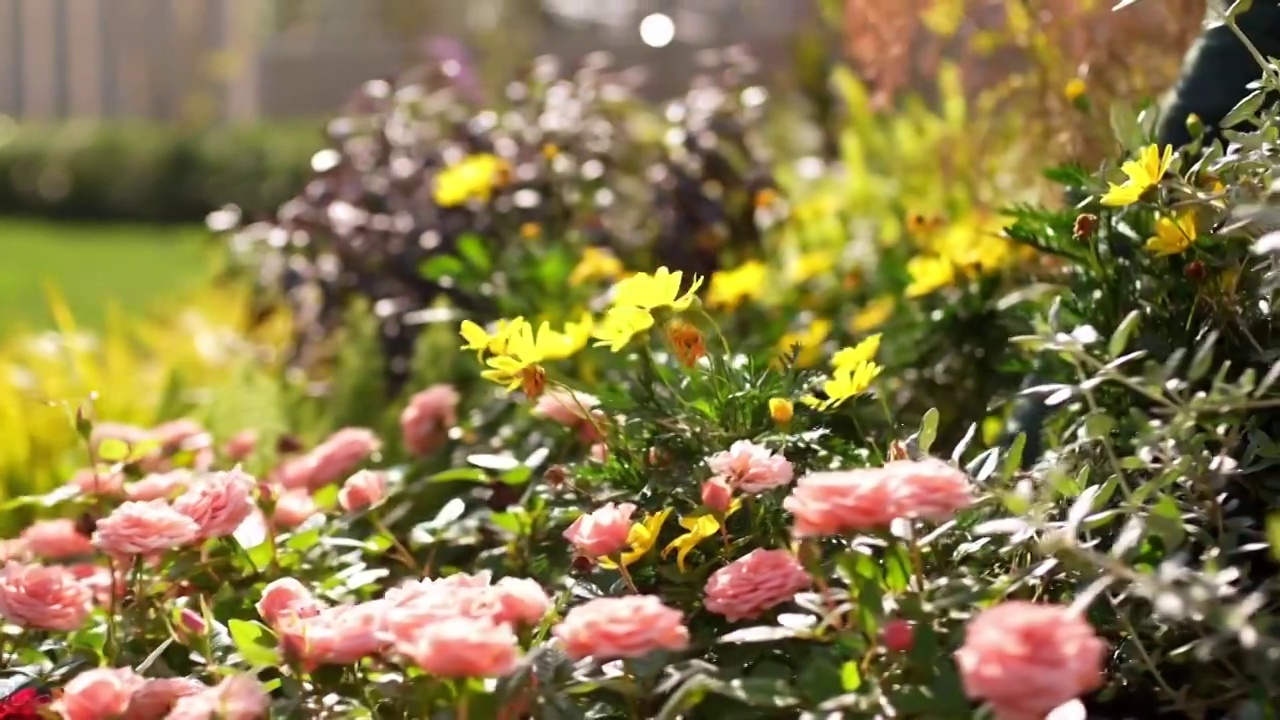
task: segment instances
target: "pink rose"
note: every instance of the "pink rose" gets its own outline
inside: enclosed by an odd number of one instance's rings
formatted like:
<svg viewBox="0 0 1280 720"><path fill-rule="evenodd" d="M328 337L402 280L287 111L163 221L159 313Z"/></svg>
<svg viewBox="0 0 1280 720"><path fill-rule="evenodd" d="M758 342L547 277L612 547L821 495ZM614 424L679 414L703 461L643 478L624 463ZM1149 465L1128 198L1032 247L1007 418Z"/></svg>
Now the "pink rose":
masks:
<svg viewBox="0 0 1280 720"><path fill-rule="evenodd" d="M71 572L60 566L27 565L11 561L0 572L0 615L15 625L26 628L68 632L80 629L90 610L92 594Z"/></svg>
<svg viewBox="0 0 1280 720"><path fill-rule="evenodd" d="M123 474L85 468L77 472L68 483L80 493L84 495L111 497L117 497L123 494L124 480Z"/></svg>
<svg viewBox="0 0 1280 720"><path fill-rule="evenodd" d="M274 625L284 614L294 614L304 617L309 617L318 614L323 606L306 587L294 578L288 577L273 581L265 587L256 607L259 614L267 624Z"/></svg>
<svg viewBox="0 0 1280 720"><path fill-rule="evenodd" d="M380 449L381 444L373 432L363 428L345 428L335 433L318 446L303 456L287 461L278 471L278 481L288 489L306 487L315 490L348 477L371 455Z"/></svg>
<svg viewBox="0 0 1280 720"><path fill-rule="evenodd" d="M158 679L147 679L143 685L133 693L126 710L120 720L154 720L166 717L180 698L196 694L209 689L204 684L190 678L160 678Z"/></svg>
<svg viewBox="0 0 1280 720"><path fill-rule="evenodd" d="M888 463L878 471L887 475L895 497L895 517L944 522L973 503L973 490L968 477L964 472L936 458L928 458L923 460L896 460Z"/></svg>
<svg viewBox="0 0 1280 720"><path fill-rule="evenodd" d="M140 480L130 484L124 488L124 494L128 499L137 501L170 500L185 491L193 482L194 475L190 469L181 468L161 473L151 473Z"/></svg>
<svg viewBox="0 0 1280 720"><path fill-rule="evenodd" d="M227 472L219 472L200 475L184 494L174 501L173 508L178 512L192 519L199 527L200 540L230 536L252 512L256 506L251 494L255 480L237 468Z"/></svg>
<svg viewBox="0 0 1280 720"><path fill-rule="evenodd" d="M732 504L732 488L724 478L716 476L703 483L701 490L701 499L704 506L716 513L726 513Z"/></svg>
<svg viewBox="0 0 1280 720"><path fill-rule="evenodd" d="M204 635L208 629L207 623L201 614L190 608L184 607L179 610L178 619L179 626L186 631L198 635Z"/></svg>
<svg viewBox="0 0 1280 720"><path fill-rule="evenodd" d="M579 516L562 536L569 541L580 555L592 558L607 557L619 553L627 544L631 526L631 517L637 507L631 503L615 504L611 502L591 513Z"/></svg>
<svg viewBox="0 0 1280 720"><path fill-rule="evenodd" d="M811 586L812 578L791 553L784 550L770 550L756 549L747 555L714 572L706 582L704 602L707 610L723 616L731 622L756 618L771 608L794 599L795 594Z"/></svg>
<svg viewBox="0 0 1280 720"><path fill-rule="evenodd" d="M112 591L116 600L123 598L127 589L127 584L122 572L113 577L110 568L89 563L77 563L65 567L80 583L90 591L93 601L100 606L109 606L113 600Z"/></svg>
<svg viewBox="0 0 1280 720"><path fill-rule="evenodd" d="M354 605L345 605L322 609L316 614L307 616L286 612L277 617L274 627L285 649L310 669L321 665L349 665L381 651L386 644L382 631L385 617L389 607L384 601L373 601Z"/></svg>
<svg viewBox="0 0 1280 720"><path fill-rule="evenodd" d="M196 693L180 697L165 720L259 720L267 715L271 698L260 683L251 676L242 674L228 677L216 686Z"/></svg>
<svg viewBox="0 0 1280 720"><path fill-rule="evenodd" d="M233 436L226 444L224 451L228 459L234 462L240 462L249 458L256 448L258 441L258 434L256 430L248 429L240 432Z"/></svg>
<svg viewBox="0 0 1280 720"><path fill-rule="evenodd" d="M445 442L449 429L457 425L457 407L461 398L457 391L450 385L438 384L429 387L411 397L400 418L402 437L405 448L412 454L420 457L434 452Z"/></svg>
<svg viewBox="0 0 1280 720"><path fill-rule="evenodd" d="M966 693L971 699L987 700L1002 720L1040 720L1054 709L1099 687L1103 682L1102 670L1108 647L1081 616L1065 606L1016 601L1008 601L985 610L970 620L966 628L964 644L956 653L956 661Z"/></svg>
<svg viewBox="0 0 1280 720"><path fill-rule="evenodd" d="M192 544L199 537L200 527L192 518L176 510L164 501L157 500L146 502L132 501L123 503L105 518L98 522L94 538L96 545L109 554L119 557L156 554Z"/></svg>
<svg viewBox="0 0 1280 720"><path fill-rule="evenodd" d="M689 642L689 633L678 610L665 606L658 597L649 595L634 595L618 598L609 597L592 600L569 611L563 620L553 630L554 635L563 643L566 654L575 661L589 656L597 660L606 660L641 657L655 650L679 651L685 649Z"/></svg>
<svg viewBox="0 0 1280 720"><path fill-rule="evenodd" d="M782 454L774 454L766 448L745 440L741 440L732 444L729 450L717 453L708 458L707 462L713 473L724 478L732 485L744 493L757 494L790 484L793 478L793 466Z"/></svg>
<svg viewBox="0 0 1280 720"><path fill-rule="evenodd" d="M794 515L793 537L802 538L881 529L887 528L896 516L897 508L894 491L887 475L870 470L851 470L812 473L800 478L790 494L783 502L783 507Z"/></svg>
<svg viewBox="0 0 1280 720"><path fill-rule="evenodd" d="M489 572L473 575L459 573L443 578L408 582L387 591L385 599L388 604L386 630L389 635L401 639L409 637L425 626L440 621L451 621L459 617L489 619L495 624L530 625L538 623L550 609L551 603L545 592L535 580L520 578L504 578L491 585Z"/></svg>
<svg viewBox="0 0 1280 720"><path fill-rule="evenodd" d="M497 677L509 674L517 665L518 639L508 625L495 623L488 618L459 618L448 621L433 623L405 638L397 639L396 650L430 674L444 678Z"/></svg>
<svg viewBox="0 0 1280 720"><path fill-rule="evenodd" d="M341 507L348 512L352 512L376 505L386 496L387 482L385 474L377 471L363 470L357 472L347 479L339 493L338 500Z"/></svg>
<svg viewBox="0 0 1280 720"><path fill-rule="evenodd" d="M128 709L132 695L142 688L145 681L129 668L99 668L85 671L68 682L61 698L50 707L65 720L111 720L120 716Z"/></svg>
<svg viewBox="0 0 1280 720"><path fill-rule="evenodd" d="M595 396L576 391L553 388L545 391L539 398L532 413L537 417L545 418L571 429L577 430L580 438L584 443L593 444L603 439L600 429L605 420L604 416L597 408L599 401Z"/></svg>
<svg viewBox="0 0 1280 720"><path fill-rule="evenodd" d="M185 465L197 470L206 470L212 465L214 460L213 437L199 422L185 418L160 424L150 431L150 438L160 445L158 451L142 459L139 464L143 469L152 472L173 469L172 459L180 453L188 455L190 460Z"/></svg>
<svg viewBox="0 0 1280 720"><path fill-rule="evenodd" d="M500 609L494 616L495 622L515 625L534 625L540 622L551 607L551 601L539 583L533 579L505 577L499 580L492 588Z"/></svg>
<svg viewBox="0 0 1280 720"><path fill-rule="evenodd" d="M318 512L318 508L309 490L305 487L286 491L278 495L273 515L274 522L279 526L286 528L294 528L300 525Z"/></svg>
<svg viewBox="0 0 1280 720"><path fill-rule="evenodd" d="M68 519L36 521L23 532L20 538L33 555L47 559L58 560L94 553L94 548L91 539L78 530L75 521Z"/></svg>

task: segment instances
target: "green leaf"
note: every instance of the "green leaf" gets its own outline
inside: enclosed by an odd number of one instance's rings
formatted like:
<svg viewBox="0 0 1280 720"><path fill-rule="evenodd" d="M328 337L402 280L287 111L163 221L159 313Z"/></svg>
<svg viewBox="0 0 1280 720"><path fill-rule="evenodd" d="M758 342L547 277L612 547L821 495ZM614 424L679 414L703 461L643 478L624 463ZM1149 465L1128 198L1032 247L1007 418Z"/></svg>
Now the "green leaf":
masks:
<svg viewBox="0 0 1280 720"><path fill-rule="evenodd" d="M520 466L522 462L510 455L488 454L473 454L466 458L467 462L481 468L498 472L508 472Z"/></svg>
<svg viewBox="0 0 1280 720"><path fill-rule="evenodd" d="M849 660L841 667L841 682L845 692L853 692L860 688L862 684L862 677L857 661Z"/></svg>
<svg viewBox="0 0 1280 720"><path fill-rule="evenodd" d="M1181 545L1186 535L1178 505L1170 496L1165 495L1160 497L1151 511L1148 521L1149 527L1162 538L1166 551L1172 551Z"/></svg>
<svg viewBox="0 0 1280 720"><path fill-rule="evenodd" d="M1235 0L1227 10L1225 14L1226 19L1233 19L1250 10L1253 4L1252 0Z"/></svg>
<svg viewBox="0 0 1280 720"><path fill-rule="evenodd" d="M1115 137L1121 146L1128 152L1134 152L1146 144L1146 138L1136 115L1128 105L1119 101L1112 103L1110 114L1110 124Z"/></svg>
<svg viewBox="0 0 1280 720"><path fill-rule="evenodd" d="M1014 439L1009 448L1005 456L1002 474L1002 478L1006 480L1012 478L1017 471L1021 468L1027 438L1025 433L1020 432Z"/></svg>
<svg viewBox="0 0 1280 720"><path fill-rule="evenodd" d="M1120 323L1112 335L1108 344L1108 354L1110 359L1118 358L1124 351L1128 345L1129 341L1141 318L1141 314L1137 309L1129 313Z"/></svg>
<svg viewBox="0 0 1280 720"><path fill-rule="evenodd" d="M1248 95L1235 105L1223 118L1218 125L1222 128L1229 128L1255 118L1266 98L1265 90L1258 89Z"/></svg>
<svg viewBox="0 0 1280 720"><path fill-rule="evenodd" d="M419 272L423 278L436 281L463 273L465 269L463 262L456 257L449 255L437 255L426 260L419 267Z"/></svg>
<svg viewBox="0 0 1280 720"><path fill-rule="evenodd" d="M110 463L114 463L123 462L130 454L130 446L124 441L117 438L107 438L100 443L97 449L97 456L99 460Z"/></svg>
<svg viewBox="0 0 1280 720"><path fill-rule="evenodd" d="M246 621L231 618L227 625L229 632L238 652L247 662L256 667L269 667L278 665L280 661L275 635L265 626L255 621Z"/></svg>
<svg viewBox="0 0 1280 720"><path fill-rule="evenodd" d="M1191 361L1187 376L1189 381L1194 382L1200 380L1208 371L1212 363L1214 350L1218 336L1217 332L1211 332L1196 350Z"/></svg>
<svg viewBox="0 0 1280 720"><path fill-rule="evenodd" d="M923 416L917 442L921 452L927 454L936 438L939 422L940 414L936 408L930 408Z"/></svg>
<svg viewBox="0 0 1280 720"><path fill-rule="evenodd" d="M1098 411L1088 416L1084 423L1085 434L1091 439L1101 439L1107 437L1115 429L1117 422L1115 418L1104 412Z"/></svg>
<svg viewBox="0 0 1280 720"><path fill-rule="evenodd" d="M1280 560L1280 512L1269 514L1266 523L1266 531L1273 558Z"/></svg>
<svg viewBox="0 0 1280 720"><path fill-rule="evenodd" d="M428 482L449 482L462 481L483 483L488 481L488 475L482 470L474 468L455 468L431 475L427 479Z"/></svg>
<svg viewBox="0 0 1280 720"><path fill-rule="evenodd" d="M768 642L794 638L809 635L808 631L778 626L756 626L733 631L719 638L717 642L723 644L746 644Z"/></svg>
<svg viewBox="0 0 1280 720"><path fill-rule="evenodd" d="M485 239L474 233L465 233L459 239L457 245L457 254L482 274L489 275L492 265Z"/></svg>

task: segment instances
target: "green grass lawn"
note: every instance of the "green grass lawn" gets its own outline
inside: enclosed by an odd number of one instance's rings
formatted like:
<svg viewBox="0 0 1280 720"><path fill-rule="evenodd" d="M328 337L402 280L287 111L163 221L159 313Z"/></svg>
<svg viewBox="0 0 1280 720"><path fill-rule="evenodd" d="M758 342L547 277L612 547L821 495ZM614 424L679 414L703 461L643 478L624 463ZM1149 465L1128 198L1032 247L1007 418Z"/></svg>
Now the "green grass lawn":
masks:
<svg viewBox="0 0 1280 720"><path fill-rule="evenodd" d="M107 303L114 300L128 313L143 313L209 278L213 259L207 231L200 227L176 227L72 224L29 220L0 219L0 335L19 330L38 330L50 327L52 322L45 298L45 282L51 282L63 293L78 324L88 327L101 326Z"/></svg>

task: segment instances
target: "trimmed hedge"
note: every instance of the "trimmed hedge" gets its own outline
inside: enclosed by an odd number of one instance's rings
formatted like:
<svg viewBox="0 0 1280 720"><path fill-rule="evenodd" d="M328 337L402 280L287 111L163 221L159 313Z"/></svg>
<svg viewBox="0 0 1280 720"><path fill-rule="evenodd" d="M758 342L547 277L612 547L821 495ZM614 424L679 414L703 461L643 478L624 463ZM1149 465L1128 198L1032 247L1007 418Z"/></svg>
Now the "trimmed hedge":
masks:
<svg viewBox="0 0 1280 720"><path fill-rule="evenodd" d="M19 124L0 128L0 213L88 221L201 222L207 213L230 202L238 205L249 215L274 212L276 207L300 191L308 178L310 157L325 144L321 123L268 124L195 128L136 122L75 122L51 126Z"/></svg>

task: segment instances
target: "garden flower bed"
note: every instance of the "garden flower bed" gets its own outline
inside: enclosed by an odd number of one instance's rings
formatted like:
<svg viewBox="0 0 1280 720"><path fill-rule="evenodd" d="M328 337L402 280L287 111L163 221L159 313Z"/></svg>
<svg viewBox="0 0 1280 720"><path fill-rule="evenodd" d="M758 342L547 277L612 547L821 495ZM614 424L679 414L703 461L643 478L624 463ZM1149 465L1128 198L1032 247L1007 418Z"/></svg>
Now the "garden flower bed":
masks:
<svg viewBox="0 0 1280 720"><path fill-rule="evenodd" d="M973 181L938 187L938 158L970 127L962 113L917 109L889 119L866 110L861 86L840 75L850 120L838 160L772 155L766 116L774 101L748 81L743 59L731 57L715 76L658 114L630 104L619 77L592 65L566 78L541 65L513 84L504 111L465 108L441 78L370 84L360 106L333 124L308 187L270 223L238 227L230 243L258 281L260 315L286 314L288 370L257 370L202 415L147 428L111 422L87 400L74 415L78 470L53 492L10 499L7 509L39 516L1 547L0 596L9 716L43 707L65 718L902 718L1271 717L1275 673L1276 425L1272 142L1278 120L1259 92L1228 118L1226 141L1166 149L1150 144L1151 115L1112 114L1117 160L1093 174L1069 165L1044 172L1081 201L1063 210L1040 194L989 143L954 172Z"/></svg>

